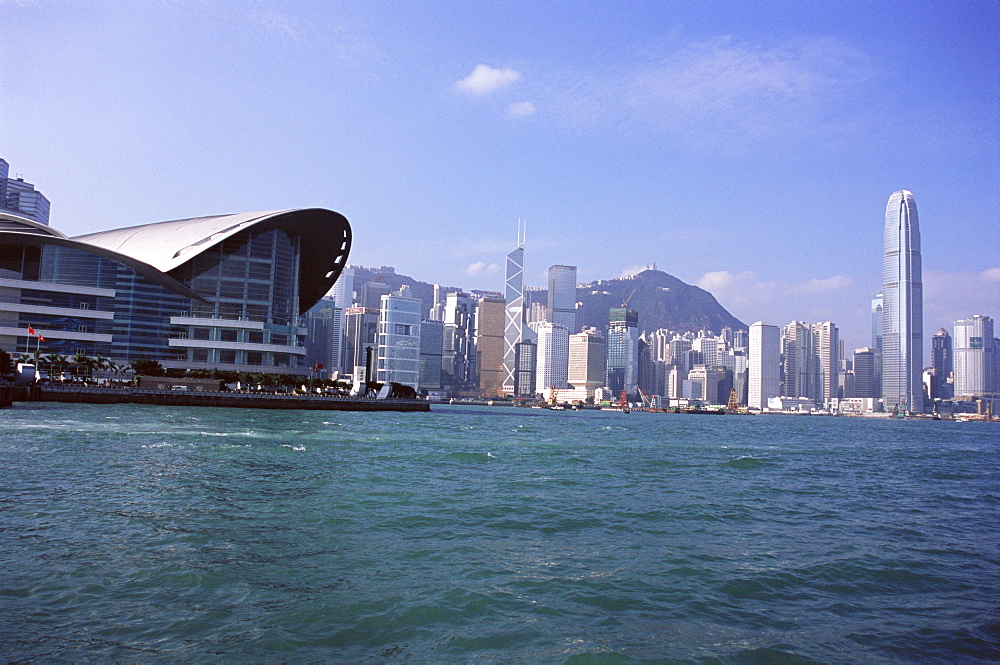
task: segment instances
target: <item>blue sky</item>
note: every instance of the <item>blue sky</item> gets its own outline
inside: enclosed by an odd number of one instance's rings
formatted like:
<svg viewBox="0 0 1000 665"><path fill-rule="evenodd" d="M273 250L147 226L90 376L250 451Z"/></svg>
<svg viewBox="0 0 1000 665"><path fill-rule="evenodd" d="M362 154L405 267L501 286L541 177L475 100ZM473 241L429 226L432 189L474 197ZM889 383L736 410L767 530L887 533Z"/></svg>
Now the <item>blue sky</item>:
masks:
<svg viewBox="0 0 1000 665"><path fill-rule="evenodd" d="M974 312L1000 316L1000 5L992 0L961 2L229 2L225 0L118 2L0 0L0 155L52 200L52 224L71 236L126 225L228 212L322 206L346 214L356 234L351 263L392 266L419 279L468 288L501 290L503 257L515 243L517 218L527 219L527 282L543 285L545 268L556 263L578 265L580 281L615 277L649 264L707 289L746 323L833 320L850 348L868 344L869 302L880 286L882 217L890 193L909 188L917 200L923 241L926 334Z"/></svg>

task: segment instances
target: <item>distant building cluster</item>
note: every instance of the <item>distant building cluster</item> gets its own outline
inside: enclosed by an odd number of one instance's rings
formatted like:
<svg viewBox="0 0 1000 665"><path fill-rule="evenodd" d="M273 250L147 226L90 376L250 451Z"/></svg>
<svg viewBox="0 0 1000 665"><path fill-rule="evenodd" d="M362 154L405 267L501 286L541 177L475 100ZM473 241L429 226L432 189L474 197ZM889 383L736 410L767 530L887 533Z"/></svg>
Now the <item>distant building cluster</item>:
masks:
<svg viewBox="0 0 1000 665"><path fill-rule="evenodd" d="M347 220L333 211L314 209L216 216L143 225L68 238L48 225L49 201L24 180L7 178L8 164L0 159L0 293L0 348L11 354L95 355L121 362L150 358L169 369L277 373L350 380L358 388L370 383L398 383L426 395L548 401L556 403L646 404L668 407L713 406L778 411L861 412L879 410L908 413L994 402L1000 387L1000 348L991 317L977 313L933 334L931 366L924 367L920 238L915 200L908 190L892 193L885 212L882 289L872 302L871 345L847 351L834 322L755 323L745 330L643 330L630 295L607 310L607 326L583 325L575 265L550 266L546 288L524 285L525 241L520 223L516 247L507 255L503 292L467 291L415 282L402 286L392 266L373 269L345 265L352 238Z"/></svg>
<svg viewBox="0 0 1000 665"><path fill-rule="evenodd" d="M849 412L885 411L919 413L956 400L990 400L1000 385L997 341L989 317L978 315L955 323L955 348L946 330L935 333L933 366L923 368L920 239L915 202L910 192L900 191L890 196L885 215L882 292L872 301L872 338L869 346L847 350L834 322L791 322L781 327L759 321L745 330L640 330L639 314L627 301L609 309L607 328L584 327L578 320L576 266L551 265L546 289L524 285L525 245L520 224L517 245L507 256L504 293L434 289L430 302L423 303L429 315L411 328L413 339L391 338L388 322L396 299L410 297L371 280L358 290L351 285L354 268L347 268L331 299L343 311L338 350L328 351L338 372L356 377L377 374L379 380L407 381L420 391L443 396L542 400L563 403L642 403L666 406L725 406L768 411ZM390 362L390 346L405 345L409 366Z"/></svg>

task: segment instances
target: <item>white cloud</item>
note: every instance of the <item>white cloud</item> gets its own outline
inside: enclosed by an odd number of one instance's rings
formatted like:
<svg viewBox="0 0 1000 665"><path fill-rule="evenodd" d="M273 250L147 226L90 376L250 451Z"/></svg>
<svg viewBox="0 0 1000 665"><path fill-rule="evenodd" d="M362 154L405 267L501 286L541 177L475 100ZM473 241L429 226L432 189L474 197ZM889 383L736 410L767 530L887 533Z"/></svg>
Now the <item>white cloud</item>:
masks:
<svg viewBox="0 0 1000 665"><path fill-rule="evenodd" d="M567 72L551 85L546 103L568 123L592 126L599 124L632 124L635 120L673 133L690 142L725 144L744 136L773 136L786 134L791 128L847 126L859 109L852 99L858 86L873 77L868 55L840 39L825 37L794 40L775 45L741 41L724 35L707 41L684 44L659 45L649 50L642 61L625 71L605 75Z"/></svg>
<svg viewBox="0 0 1000 665"><path fill-rule="evenodd" d="M981 272L979 275L979 279L984 282L1000 282L1000 268L991 268Z"/></svg>
<svg viewBox="0 0 1000 665"><path fill-rule="evenodd" d="M454 87L463 92L475 95L486 95L495 92L520 80L522 75L517 71L509 68L497 69L484 64L478 64L469 75L455 82Z"/></svg>
<svg viewBox="0 0 1000 665"><path fill-rule="evenodd" d="M851 287L854 283L854 279L847 275L836 275L823 279L812 279L794 288L795 293L819 295L843 290Z"/></svg>
<svg viewBox="0 0 1000 665"><path fill-rule="evenodd" d="M466 267L466 273L470 275L493 275L498 273L500 269L499 264L495 262L488 264L482 261L478 261Z"/></svg>
<svg viewBox="0 0 1000 665"><path fill-rule="evenodd" d="M513 103L508 106L507 115L510 118L514 118L534 115L536 111L535 105L529 101L525 101L521 102Z"/></svg>
<svg viewBox="0 0 1000 665"><path fill-rule="evenodd" d="M652 269L650 265L636 265L624 268L623 268L617 276L616 279L625 279L630 278L646 270Z"/></svg>

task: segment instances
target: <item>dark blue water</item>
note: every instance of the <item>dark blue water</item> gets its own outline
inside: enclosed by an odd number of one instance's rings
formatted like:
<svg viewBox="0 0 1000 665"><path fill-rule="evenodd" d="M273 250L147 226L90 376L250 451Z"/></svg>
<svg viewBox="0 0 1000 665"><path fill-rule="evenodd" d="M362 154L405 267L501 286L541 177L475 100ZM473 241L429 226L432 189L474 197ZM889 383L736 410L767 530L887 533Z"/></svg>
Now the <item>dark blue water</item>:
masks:
<svg viewBox="0 0 1000 665"><path fill-rule="evenodd" d="M456 662L647 662L750 663L843 662L988 662L1000 659L1000 432L998 424L765 416L749 417L437 407L429 414L380 414L46 404L0 411L0 652L3 661Z"/></svg>

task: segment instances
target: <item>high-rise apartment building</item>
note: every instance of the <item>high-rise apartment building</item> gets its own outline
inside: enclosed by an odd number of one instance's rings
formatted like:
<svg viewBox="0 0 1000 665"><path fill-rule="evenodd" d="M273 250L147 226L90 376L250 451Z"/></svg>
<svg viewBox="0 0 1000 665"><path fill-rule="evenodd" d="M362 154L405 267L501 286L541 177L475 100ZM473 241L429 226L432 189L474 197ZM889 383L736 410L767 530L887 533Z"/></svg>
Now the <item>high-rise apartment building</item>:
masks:
<svg viewBox="0 0 1000 665"><path fill-rule="evenodd" d="M409 289L405 287L397 294L385 295L381 297L377 354L377 380L381 383L397 383L409 386L416 390L419 385L421 314L422 302L418 299L410 297Z"/></svg>
<svg viewBox="0 0 1000 665"><path fill-rule="evenodd" d="M748 407L761 409L767 406L769 398L778 397L780 392L780 335L778 326L757 322L750 326L748 345Z"/></svg>
<svg viewBox="0 0 1000 665"><path fill-rule="evenodd" d="M517 347L523 340L524 318L523 278L524 260L524 230L519 220L517 247L507 255L505 279L505 312L503 358L503 372L502 390L505 395L522 395L516 389L519 369Z"/></svg>
<svg viewBox="0 0 1000 665"><path fill-rule="evenodd" d="M885 215L882 288L883 302L882 396L887 410L902 410L910 412L922 412L923 406L922 373L923 369L922 338L922 279L919 226L916 206L912 192L901 190L890 195Z"/></svg>
<svg viewBox="0 0 1000 665"><path fill-rule="evenodd" d="M953 384L951 380L953 371L953 353L952 338L946 329L941 328L932 336L931 361L932 375L930 395L931 399L951 399L953 395Z"/></svg>
<svg viewBox="0 0 1000 665"><path fill-rule="evenodd" d="M478 380L478 390L482 396L503 396L504 360L503 354L504 349L505 300L499 297L485 296L478 301L475 312L475 327Z"/></svg>
<svg viewBox="0 0 1000 665"><path fill-rule="evenodd" d="M953 342L954 362L954 398L959 399L971 399L993 393L998 391L994 385L995 373L994 325L990 316L974 315L969 318L955 321Z"/></svg>
<svg viewBox="0 0 1000 665"><path fill-rule="evenodd" d="M569 334L577 333L576 296L576 288L577 270L576 266L554 265L548 269L548 298L547 313L549 321L562 325L567 328Z"/></svg>
<svg viewBox="0 0 1000 665"><path fill-rule="evenodd" d="M616 398L623 390L629 397L637 393L637 374L639 333L638 328L638 313L626 307L615 307L610 309L607 342L607 385Z"/></svg>
<svg viewBox="0 0 1000 665"><path fill-rule="evenodd" d="M780 394L790 397L803 397L814 398L816 393L812 327L802 322L793 321L782 328L781 345L783 361L783 387Z"/></svg>

